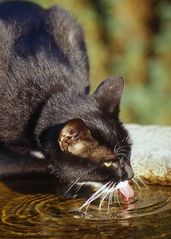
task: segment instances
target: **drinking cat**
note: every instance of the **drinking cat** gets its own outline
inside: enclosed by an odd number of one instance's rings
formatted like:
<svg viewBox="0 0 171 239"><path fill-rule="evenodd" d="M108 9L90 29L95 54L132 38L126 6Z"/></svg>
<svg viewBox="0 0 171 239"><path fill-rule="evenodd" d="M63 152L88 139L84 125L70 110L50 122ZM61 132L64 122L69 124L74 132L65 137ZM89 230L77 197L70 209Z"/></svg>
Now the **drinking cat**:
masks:
<svg viewBox="0 0 171 239"><path fill-rule="evenodd" d="M13 162L10 168L10 162L6 162L7 166L1 169L1 176L20 173L25 174L30 171L37 172L47 170L47 164L50 171L62 182L69 185L90 185L97 188L96 194L93 194L93 200L102 194L104 190L109 192L118 188L125 198L133 197L133 191L128 182L134 176L130 161L131 149L131 144L128 133L119 118L119 111L124 82L121 77L111 77L103 81L97 88L93 95L89 95L89 63L82 28L68 12L58 6L53 7L46 10L35 4L21 1L12 1L0 3L0 125L0 151L13 156ZM39 167L41 160L46 161L45 165ZM18 169L22 163L22 171ZM126 186L117 186L124 185L124 181Z"/></svg>

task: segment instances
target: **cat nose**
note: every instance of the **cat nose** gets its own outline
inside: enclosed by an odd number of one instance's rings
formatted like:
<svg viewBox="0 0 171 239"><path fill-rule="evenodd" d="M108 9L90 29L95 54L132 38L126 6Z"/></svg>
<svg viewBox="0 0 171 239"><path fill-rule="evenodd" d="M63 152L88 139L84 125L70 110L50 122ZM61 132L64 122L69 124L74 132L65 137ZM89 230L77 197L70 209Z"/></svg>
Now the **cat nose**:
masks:
<svg viewBox="0 0 171 239"><path fill-rule="evenodd" d="M129 165L125 165L125 169L127 176L127 180L131 180L134 176L134 173L132 167Z"/></svg>

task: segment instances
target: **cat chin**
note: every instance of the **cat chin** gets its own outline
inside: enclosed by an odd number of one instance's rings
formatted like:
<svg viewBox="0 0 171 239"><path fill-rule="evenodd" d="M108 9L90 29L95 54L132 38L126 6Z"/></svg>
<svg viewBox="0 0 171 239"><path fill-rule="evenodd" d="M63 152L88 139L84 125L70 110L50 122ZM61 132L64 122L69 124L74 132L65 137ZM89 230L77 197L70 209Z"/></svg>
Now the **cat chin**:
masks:
<svg viewBox="0 0 171 239"><path fill-rule="evenodd" d="M77 185L79 185L82 186L80 185L90 186L95 189L98 189L103 186L103 184L99 182L88 181L86 182L77 183Z"/></svg>

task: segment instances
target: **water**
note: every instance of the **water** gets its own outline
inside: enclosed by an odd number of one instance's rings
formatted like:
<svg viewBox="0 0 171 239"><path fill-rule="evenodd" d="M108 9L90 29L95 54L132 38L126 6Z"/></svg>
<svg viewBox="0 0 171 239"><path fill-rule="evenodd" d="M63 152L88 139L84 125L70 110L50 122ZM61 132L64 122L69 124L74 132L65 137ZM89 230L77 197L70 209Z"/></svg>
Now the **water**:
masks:
<svg viewBox="0 0 171 239"><path fill-rule="evenodd" d="M104 203L101 211L98 210L98 201L91 204L86 214L73 210L79 208L86 200L83 196L77 199L65 198L59 195L65 190L50 179L41 179L10 179L0 183L0 208L1 212L0 233L0 238L8 238L12 239L19 238L58 238L82 238L101 239L112 238L119 239L123 238L130 239L149 239L158 238L171 239L171 187L150 186L142 189L135 188L136 194L134 200L127 202L113 203L109 211L107 202ZM82 194L88 194L83 191Z"/></svg>

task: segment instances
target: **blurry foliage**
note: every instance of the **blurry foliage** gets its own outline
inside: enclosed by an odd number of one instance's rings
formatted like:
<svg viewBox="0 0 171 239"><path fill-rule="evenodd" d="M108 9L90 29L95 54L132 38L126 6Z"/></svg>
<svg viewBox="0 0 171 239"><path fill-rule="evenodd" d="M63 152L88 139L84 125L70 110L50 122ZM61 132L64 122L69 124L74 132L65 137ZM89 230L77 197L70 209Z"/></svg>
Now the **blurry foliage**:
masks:
<svg viewBox="0 0 171 239"><path fill-rule="evenodd" d="M34 0L34 2L46 7L58 4L68 10L75 16L84 28L90 62L90 74L92 87L93 91L102 80L112 75L122 75L125 79L125 89L121 107L121 116L124 121L146 124L156 123L161 124L171 124L171 32L171 0L77 0Z"/></svg>

